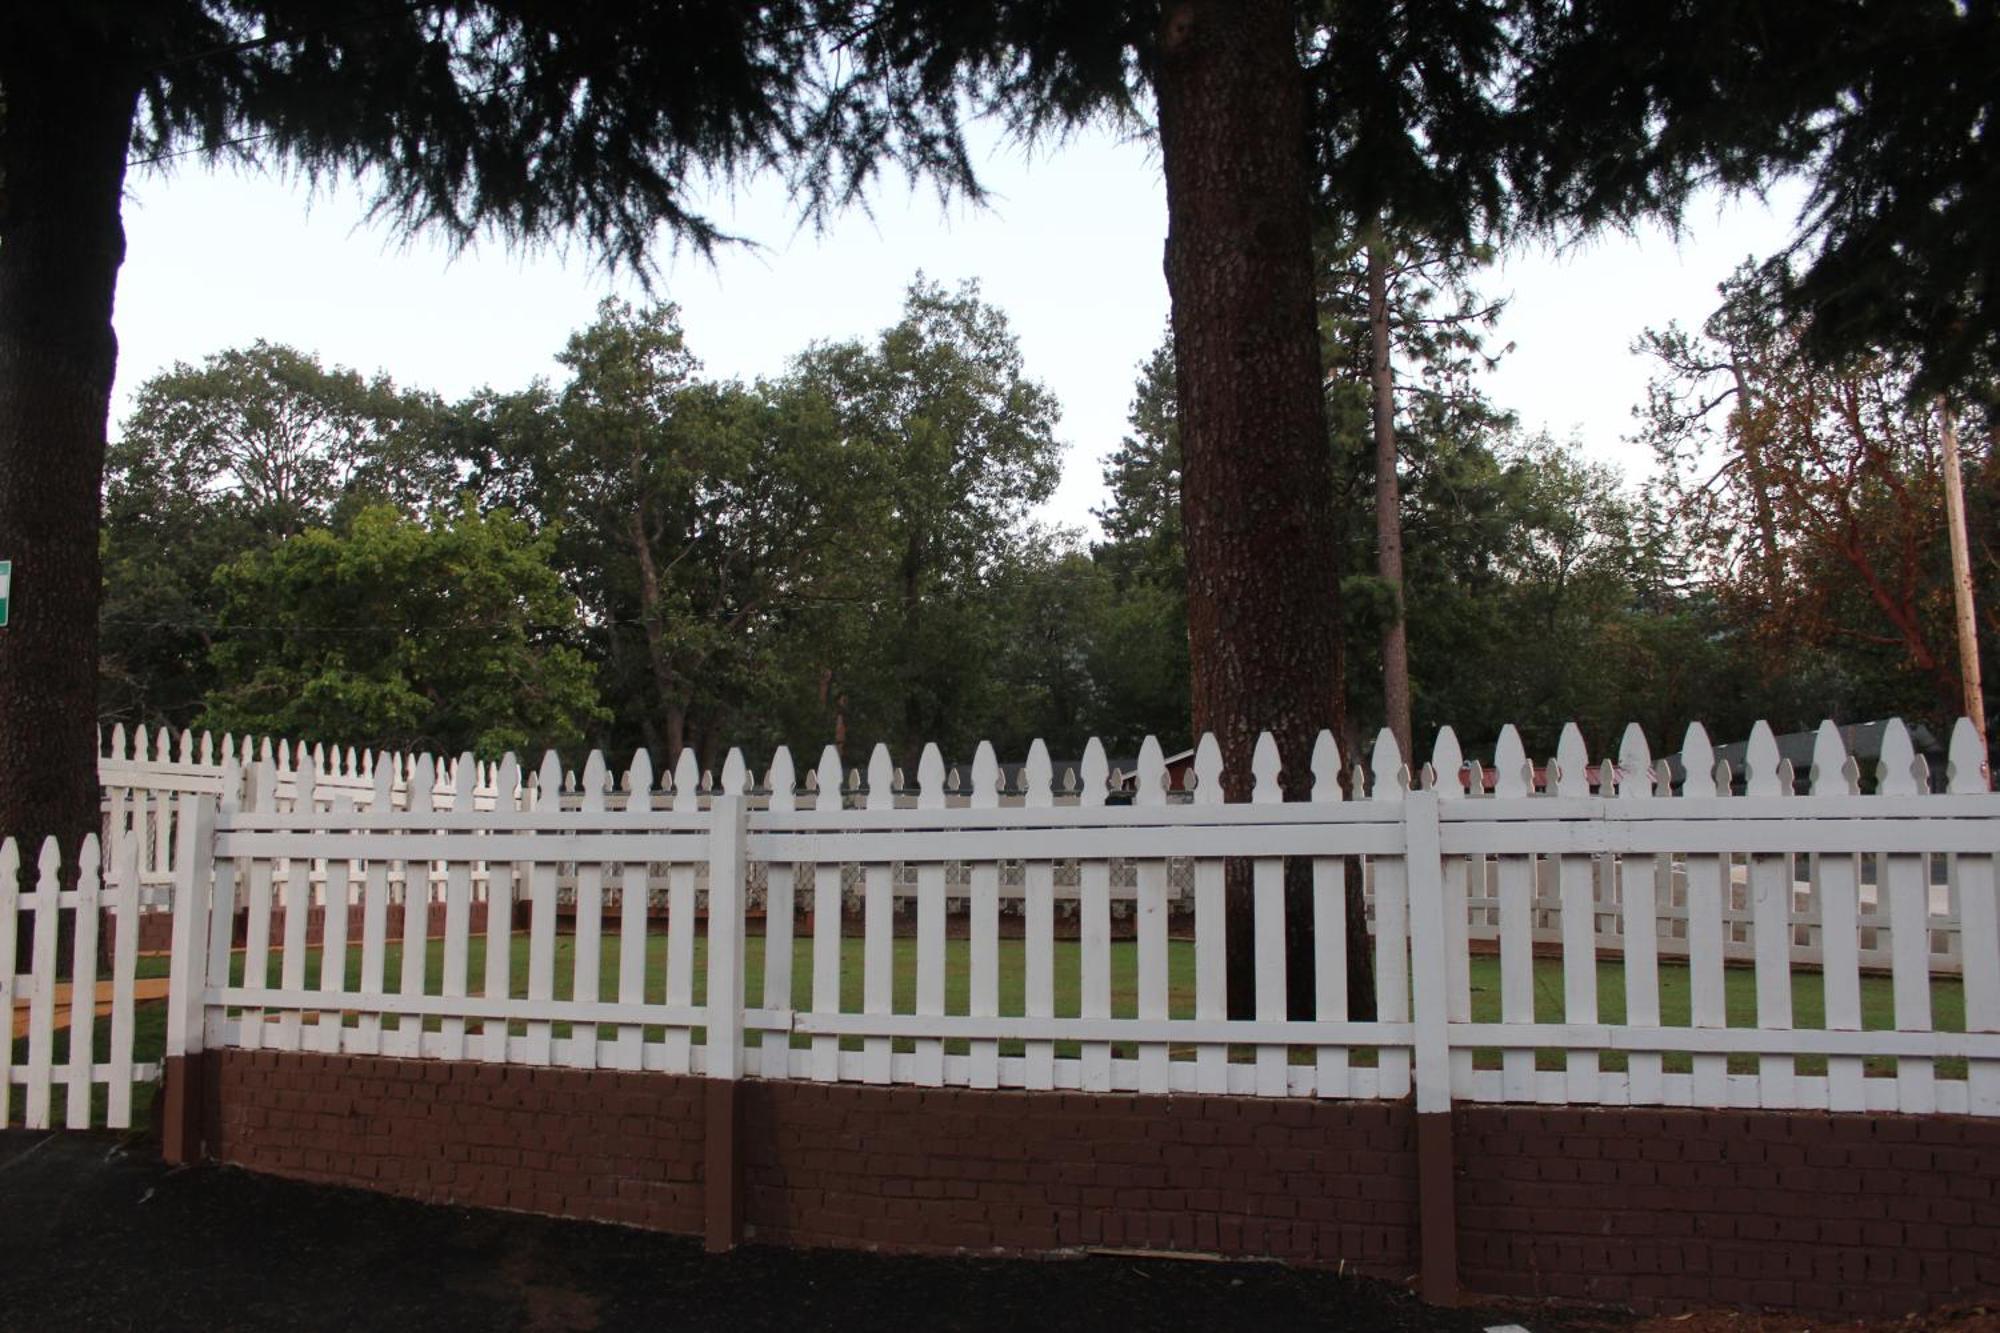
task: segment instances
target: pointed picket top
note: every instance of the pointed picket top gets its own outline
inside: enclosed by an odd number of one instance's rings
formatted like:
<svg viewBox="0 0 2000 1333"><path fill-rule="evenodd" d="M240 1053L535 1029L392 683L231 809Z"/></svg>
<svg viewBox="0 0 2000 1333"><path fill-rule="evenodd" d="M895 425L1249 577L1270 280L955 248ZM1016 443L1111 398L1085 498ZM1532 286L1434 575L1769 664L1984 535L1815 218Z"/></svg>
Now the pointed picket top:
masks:
<svg viewBox="0 0 2000 1333"><path fill-rule="evenodd" d="M371 811L379 813L391 809L394 768L389 755L384 751L375 757L371 774Z"/></svg>
<svg viewBox="0 0 2000 1333"><path fill-rule="evenodd" d="M1948 748L1947 791L1956 794L1984 793L1990 790L1990 778L1985 747L1969 719L1961 716L1954 725Z"/></svg>
<svg viewBox="0 0 2000 1333"><path fill-rule="evenodd" d="M408 808L414 812L429 812L435 808L436 773L433 757L427 753L418 758L408 782L409 802Z"/></svg>
<svg viewBox="0 0 2000 1333"><path fill-rule="evenodd" d="M552 749L546 751L535 775L532 808L539 811L554 811L560 809L562 770L560 756Z"/></svg>
<svg viewBox="0 0 2000 1333"><path fill-rule="evenodd" d="M934 743L927 743L921 753L918 768L918 785L919 791L917 805L919 809L943 809L945 804L945 767L939 747Z"/></svg>
<svg viewBox="0 0 2000 1333"><path fill-rule="evenodd" d="M320 772L318 766L309 759L294 776L295 808L298 812L309 813L316 810L319 797Z"/></svg>
<svg viewBox="0 0 2000 1333"><path fill-rule="evenodd" d="M772 811L791 811L797 808L796 790L797 782L796 768L787 746L781 745L775 749L765 780L769 791L768 809Z"/></svg>
<svg viewBox="0 0 2000 1333"><path fill-rule="evenodd" d="M323 774L329 770L326 762L324 744L316 741L311 747L310 752L311 759L316 768ZM300 741L300 745L302 752L305 744Z"/></svg>
<svg viewBox="0 0 2000 1333"><path fill-rule="evenodd" d="M151 760L150 741L148 729L144 724L139 724L133 734L133 750L132 757L135 762L143 763Z"/></svg>
<svg viewBox="0 0 2000 1333"><path fill-rule="evenodd" d="M1572 721L1564 725L1559 737L1556 757L1551 765L1550 794L1565 797L1590 796L1589 759L1587 747L1579 727Z"/></svg>
<svg viewBox="0 0 2000 1333"><path fill-rule="evenodd" d="M1782 759L1773 730L1767 721L1760 719L1753 724L1745 749L1744 766L1746 780L1745 795L1753 797L1781 795L1781 784L1778 770Z"/></svg>
<svg viewBox="0 0 2000 1333"><path fill-rule="evenodd" d="M694 812L700 809L701 772L698 761L692 748L684 747L680 752L673 772L673 794L672 809L677 812Z"/></svg>
<svg viewBox="0 0 2000 1333"><path fill-rule="evenodd" d="M739 748L733 747L727 752L719 777L719 784L716 788L716 794L730 796L742 796L747 794L750 784L750 774L747 762Z"/></svg>
<svg viewBox="0 0 2000 1333"><path fill-rule="evenodd" d="M580 785L580 807L583 811L595 813L604 810L608 770L601 751L594 749L588 754Z"/></svg>
<svg viewBox="0 0 2000 1333"><path fill-rule="evenodd" d="M1147 735L1142 743L1135 765L1136 781L1134 803L1140 806L1162 806L1166 804L1169 778L1162 747L1155 736Z"/></svg>
<svg viewBox="0 0 2000 1333"><path fill-rule="evenodd" d="M249 764L236 763L234 767L234 783L230 783L229 778L232 770L229 765L225 765L225 802L231 792L236 794L237 808L245 812L258 812L265 808L261 787L262 779L262 767L253 760Z"/></svg>
<svg viewBox="0 0 2000 1333"><path fill-rule="evenodd" d="M1320 803L1336 803L1345 799L1341 784L1341 759L1336 741L1330 729L1321 729L1316 736L1308 765L1313 776L1312 801Z"/></svg>
<svg viewBox="0 0 2000 1333"><path fill-rule="evenodd" d="M1510 723L1503 725L1496 742L1494 796L1500 798L1526 797L1531 794L1532 776L1524 745L1516 727Z"/></svg>
<svg viewBox="0 0 2000 1333"><path fill-rule="evenodd" d="M878 742L871 754L867 772L866 808L870 810L888 810L894 808L895 768L886 744Z"/></svg>
<svg viewBox="0 0 2000 1333"><path fill-rule="evenodd" d="M1881 795L1914 795L1919 793L1915 772L1916 753L1907 728L1900 718L1891 718L1885 727L1882 738L1877 779L1877 792Z"/></svg>
<svg viewBox="0 0 2000 1333"><path fill-rule="evenodd" d="M1045 742L1037 737L1032 743L1023 767L1024 805L1034 808L1045 808L1053 805L1052 779L1052 764Z"/></svg>
<svg viewBox="0 0 2000 1333"><path fill-rule="evenodd" d="M1108 758L1101 740L1093 735L1086 745L1075 775L1081 782L1080 805L1086 807L1101 807L1106 803L1109 769Z"/></svg>
<svg viewBox="0 0 2000 1333"><path fill-rule="evenodd" d="M97 886L101 864L101 852L98 834L92 833L85 836L79 848L78 857L78 874L77 887L82 890Z"/></svg>
<svg viewBox="0 0 2000 1333"><path fill-rule="evenodd" d="M1001 773L996 753L990 742L982 740L977 747L970 769L970 807L976 809L993 809L999 806Z"/></svg>
<svg viewBox="0 0 2000 1333"><path fill-rule="evenodd" d="M473 810L473 799L478 771L478 764L473 754L468 751L461 754L458 758L453 776L453 809L461 811Z"/></svg>
<svg viewBox="0 0 2000 1333"><path fill-rule="evenodd" d="M1812 758L1811 791L1813 795L1858 795L1858 786L1854 780L1858 775L1853 769L1839 728L1831 719L1823 721L1816 731Z"/></svg>
<svg viewBox="0 0 2000 1333"><path fill-rule="evenodd" d="M821 759L815 771L816 796L814 808L819 811L837 811L843 808L843 790L845 783L845 775L840 754L834 746L830 744L823 748Z"/></svg>
<svg viewBox="0 0 2000 1333"><path fill-rule="evenodd" d="M62 861L59 840L52 836L43 840L38 860L39 882L38 887L53 890L59 886L59 875Z"/></svg>
<svg viewBox="0 0 2000 1333"><path fill-rule="evenodd" d="M212 734L205 730L199 736L197 745L195 762L205 766L213 766L213 741Z"/></svg>
<svg viewBox="0 0 2000 1333"><path fill-rule="evenodd" d="M1619 798L1629 800L1651 798L1654 794L1654 773L1648 740L1638 723L1630 723L1626 728L1621 739L1617 761L1619 771L1617 794Z"/></svg>
<svg viewBox="0 0 2000 1333"><path fill-rule="evenodd" d="M1212 733L1203 733L1196 742L1184 786L1191 791L1193 803L1199 805L1218 805L1224 802L1222 785L1223 761L1219 744Z"/></svg>
<svg viewBox="0 0 2000 1333"><path fill-rule="evenodd" d="M1688 728L1680 751L1684 775L1682 786L1682 797L1713 797L1717 795L1717 763L1715 753L1705 728L1698 722L1692 722Z"/></svg>
<svg viewBox="0 0 2000 1333"><path fill-rule="evenodd" d="M1060 794L1064 796L1074 796L1078 795L1080 787L1076 765L1067 765L1062 768L1060 783Z"/></svg>
<svg viewBox="0 0 2000 1333"><path fill-rule="evenodd" d="M654 776L650 756L643 745L635 750L627 769L620 780L626 799L626 812L646 812L653 809L653 790Z"/></svg>
<svg viewBox="0 0 2000 1333"><path fill-rule="evenodd" d="M1465 765L1462 748L1453 729L1448 725L1440 728L1434 747L1429 767L1431 771L1430 785L1441 800L1461 799L1467 795Z"/></svg>
<svg viewBox="0 0 2000 1333"><path fill-rule="evenodd" d="M493 787L496 810L511 811L519 809L520 784L521 774L517 756L511 751L504 754L495 777Z"/></svg>
<svg viewBox="0 0 2000 1333"><path fill-rule="evenodd" d="M345 749L343 772L347 775L357 777L361 774L359 757L355 748L350 746Z"/></svg>
<svg viewBox="0 0 2000 1333"><path fill-rule="evenodd" d="M1380 801L1401 801L1409 788L1408 776L1398 744L1392 731L1385 727L1379 730L1369 760L1371 784L1369 789L1371 798Z"/></svg>
<svg viewBox="0 0 2000 1333"><path fill-rule="evenodd" d="M192 764L194 760L194 753L195 739L191 730L183 729L179 735L177 751L178 761L183 764Z"/></svg>
<svg viewBox="0 0 2000 1333"><path fill-rule="evenodd" d="M1283 771L1281 753L1272 733L1267 730L1260 732L1251 752L1250 765L1252 781L1250 801L1254 804L1266 804L1281 803L1284 799L1281 781Z"/></svg>

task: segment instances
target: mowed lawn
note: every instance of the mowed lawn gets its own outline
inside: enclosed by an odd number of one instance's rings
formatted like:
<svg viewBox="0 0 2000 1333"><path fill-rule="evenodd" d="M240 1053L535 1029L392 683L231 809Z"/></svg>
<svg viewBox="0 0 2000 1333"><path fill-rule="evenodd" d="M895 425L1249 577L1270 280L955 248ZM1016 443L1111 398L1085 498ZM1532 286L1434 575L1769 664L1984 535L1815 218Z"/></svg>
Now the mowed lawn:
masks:
<svg viewBox="0 0 2000 1333"><path fill-rule="evenodd" d="M1054 942L1054 1009L1059 1017L1080 1013L1080 944L1073 939ZM1194 948L1189 941L1169 941L1169 1013L1176 1018L1194 1015ZM1123 939L1111 945L1112 1012L1133 1017L1137 1010L1137 946ZM999 941L1001 1011L1017 1014L1025 1009L1025 944L1017 938ZM1471 971L1474 1021L1499 1021L1501 971L1498 957L1474 956ZM1689 973L1684 964L1663 961L1659 969L1663 1023L1686 1026L1691 1016ZM953 937L946 941L946 1011L969 1013L970 942ZM1794 1027L1824 1027L1824 983L1819 972L1799 970L1792 977ZM1748 966L1725 969L1728 1025L1756 1026L1755 974ZM1536 1020L1563 1020L1563 968L1556 958L1535 961ZM1955 977L1933 980L1931 1026L1941 1031L1964 1031L1964 987ZM1626 1016L1623 963L1611 959L1597 965L1599 1022L1617 1025ZM915 1012L917 947L913 937L893 940L895 1012ZM165 1005L153 1003L136 1006L135 1060L157 1061L164 1051ZM1862 977L1863 1027L1883 1030L1894 1026L1893 986L1887 976ZM856 935L843 935L841 975L842 1009L858 1013L863 1005L863 943ZM794 943L792 1006L809 1009L812 987L812 939L804 935ZM746 941L746 996L750 1007L761 1007L764 992L765 938L755 934ZM557 998L573 997L576 955L574 936L557 939L554 987ZM664 996L666 939L654 935L648 939L646 998L657 1002ZM600 999L617 999L619 940L607 933L600 958ZM525 933L512 936L509 963L510 994L526 996L529 942ZM443 941L432 940L425 949L426 992L442 991ZM474 995L483 992L485 939L470 940L467 979ZM706 1003L706 939L696 937L692 983L695 1003ZM393 942L385 948L385 987L397 990L401 976L401 947ZM109 1059L110 1019L98 1017L93 1034L97 1060ZM346 986L359 989L361 960L358 944L347 951ZM308 988L320 984L321 949L307 950L305 975ZM281 985L282 949L272 947L267 982ZM166 975L166 958L141 958L140 975ZM1940 1077L1964 1078L1963 1060L1938 1060ZM54 1043L59 1063L68 1061L71 1034L61 1030ZM1799 1073L1823 1073L1823 1058L1799 1057ZM1756 1056L1732 1056L1733 1072L1755 1072ZM1537 1057L1541 1068L1562 1068L1561 1053L1546 1050ZM1610 1052L1601 1058L1604 1069L1623 1069L1624 1055ZM1482 1067L1498 1067L1498 1052L1480 1051L1475 1060ZM1870 1074L1893 1073L1893 1060L1870 1060ZM1685 1073L1689 1058L1668 1054L1667 1069ZM240 984L245 953L234 953L231 980ZM17 1067L27 1059L27 1038L12 1043ZM1372 1064L1372 1052L1355 1051L1356 1064ZM1020 1043L1002 1043L1003 1053L1018 1053ZM1074 1053L1074 1043L1058 1043L1058 1053ZM1310 1060L1310 1050L1298 1050L1295 1059ZM963 1041L948 1043L948 1050L963 1051Z"/></svg>
<svg viewBox="0 0 2000 1333"><path fill-rule="evenodd" d="M1078 940L1054 941L1054 1011L1060 1018L1080 1015L1081 949ZM1112 1014L1137 1017L1138 953L1135 941L1119 939L1111 945ZM1168 941L1169 1015L1190 1018L1195 1014L1193 943L1185 940ZM1001 1013L1025 1012L1026 948L1019 938L999 940ZM1501 965L1497 956L1474 956L1471 968L1473 1019L1482 1022L1500 1021ZM1665 961L1659 967L1662 1021L1671 1027L1691 1023L1690 971L1685 964ZM969 1014L970 942L961 937L946 939L946 1013ZM1536 1020L1556 1023L1564 1018L1564 980L1559 958L1535 959ZM1824 982L1819 972L1801 970L1792 974L1793 1027L1824 1027ZM915 1013L917 941L907 935L893 939L893 1011ZM1756 1027L1756 983L1752 968L1725 968L1727 1020L1729 1026ZM1625 1019L1625 979L1622 961L1606 960L1597 965L1598 1022L1617 1025ZM841 1009L849 1013L863 1010L864 944L857 934L842 934ZM1863 976L1861 983L1864 1028L1894 1028L1893 984L1888 976ZM1940 1031L1964 1029L1963 986L1956 977L1933 980L1931 1026ZM812 1007L812 938L804 934L793 945L791 1004L798 1010ZM765 991L765 937L753 934L746 941L746 1004L761 1008ZM557 939L554 990L560 1000L574 996L576 938L564 934ZM599 958L599 999L617 1000L620 941L608 931ZM663 999L666 971L666 939L648 938L646 997L651 1001ZM517 933L510 944L509 989L513 996L526 997L529 938ZM483 993L485 939L470 940L467 983L474 994ZM698 936L694 946L693 999L706 1003L706 938ZM442 989L443 943L430 941L426 955L426 991ZM386 948L385 985L394 990L401 977L401 948L393 943ZM360 956L358 946L349 949L346 985L359 988ZM307 986L319 985L320 952L308 950ZM1823 1058L1800 1057L1800 1073L1824 1073ZM1940 1074L1963 1078L1963 1061L1938 1061ZM1731 1066L1739 1072L1755 1072L1756 1056L1737 1056ZM270 985L279 985L282 963L275 948L269 965ZM1539 1062L1546 1068L1561 1068L1559 1054L1545 1051ZM1605 1054L1604 1068L1623 1069L1624 1056ZM1668 1069L1685 1072L1689 1060L1669 1055ZM1482 1052L1478 1064L1498 1067L1498 1052ZM243 954L236 953L231 980L240 982ZM1019 1043L1003 1043L1003 1053L1019 1053ZM1892 1062L1882 1061L1874 1072L1892 1072ZM962 1040L947 1049L964 1051Z"/></svg>

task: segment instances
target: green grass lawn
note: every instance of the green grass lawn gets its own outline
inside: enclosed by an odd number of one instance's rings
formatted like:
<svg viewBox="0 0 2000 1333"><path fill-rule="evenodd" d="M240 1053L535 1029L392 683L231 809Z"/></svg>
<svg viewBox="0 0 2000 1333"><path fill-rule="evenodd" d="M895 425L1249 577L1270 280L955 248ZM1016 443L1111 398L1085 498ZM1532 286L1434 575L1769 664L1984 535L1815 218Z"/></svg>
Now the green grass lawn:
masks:
<svg viewBox="0 0 2000 1333"><path fill-rule="evenodd" d="M1079 1015L1081 948L1076 940L1054 941L1054 1008L1058 1017ZM1191 941L1169 941L1169 1012L1172 1017L1194 1017L1194 949ZM1112 1014L1137 1015L1137 947L1133 941L1116 941L1111 950ZM1670 1027L1691 1022L1690 972L1684 963L1663 962L1659 968L1662 1022ZM999 942L1001 1013L1025 1011L1025 945L1016 938ZM1474 1021L1500 1020L1500 959L1475 955L1470 969ZM956 938L946 940L946 1013L969 1013L970 942ZM1748 966L1725 969L1727 1023L1731 1026L1756 1026L1756 978ZM1562 966L1558 959L1538 958L1535 963L1536 1020L1561 1021L1564 1015ZM1824 1027L1824 990L1820 973L1801 971L1792 976L1794 1027ZM915 1013L916 940L900 936L893 941L893 1010ZM1610 959L1598 964L1598 1021L1617 1025L1626 1017L1623 963ZM1864 1028L1885 1029L1894 1027L1892 984L1887 976L1865 976L1861 984ZM1932 1027L1946 1031L1964 1030L1963 986L1957 979L1939 979L1932 986ZM842 939L841 1008L848 1013L862 1010L863 945L849 934ZM794 945L791 994L794 1009L810 1009L812 988L812 938L802 935ZM762 1006L766 942L760 934L746 941L746 1000L751 1007ZM574 996L575 939L565 934L557 939L555 993L560 1000ZM617 999L620 941L607 934L600 959L599 999ZM655 936L648 941L647 998L658 1001L664 991L666 940ZM528 937L513 936L509 966L510 993L526 997ZM485 940L471 939L467 973L474 994L483 988ZM426 958L426 991L442 989L442 942L430 941ZM696 938L693 999L706 1001L706 939ZM385 976L392 989L400 979L401 947L387 946ZM359 987L360 955L357 947L348 951L347 986ZM1799 1073L1824 1073L1823 1058L1800 1057ZM319 982L319 950L308 951L308 986ZM1940 1073L1963 1078L1963 1061L1939 1061ZM1731 1066L1739 1072L1754 1072L1757 1057L1737 1056ZM270 985L279 985L281 962L274 949L269 968ZM1546 1051L1539 1060L1543 1068L1561 1068L1560 1054ZM1605 1054L1604 1068L1624 1068L1623 1055ZM1668 1069L1685 1072L1689 1060L1669 1055ZM1482 1052L1478 1064L1498 1067L1498 1053ZM232 981L241 981L242 955L236 954ZM966 1043L954 1041L947 1049L962 1051ZM1884 1060L1876 1072L1890 1072Z"/></svg>
<svg viewBox="0 0 2000 1333"><path fill-rule="evenodd" d="M1080 944L1072 939L1054 943L1054 1012L1068 1018L1080 1014ZM1132 941L1116 941L1110 950L1113 1016L1137 1015L1137 947ZM1174 1018L1194 1015L1194 950L1190 941L1169 941L1169 1012ZM1001 1011L1017 1014L1025 1009L1025 945L1019 939L1003 939L999 946ZM1501 966L1497 957L1475 956L1470 967L1474 1021L1499 1021ZM1689 972L1684 964L1663 962L1660 967L1661 1016L1666 1025L1687 1025L1691 1015ZM1561 961L1545 957L1535 962L1535 1007L1537 1021L1562 1021L1564 1005ZM1755 973L1745 966L1725 970L1727 1020L1730 1026L1756 1026ZM1793 1025L1800 1028L1824 1027L1824 998L1821 974L1802 970L1793 975ZM135 1060L158 1061L164 1051L165 1005L153 1002L136 1007ZM947 939L946 1011L968 1013L969 941ZM915 1011L916 940L901 936L893 941L895 1012ZM1964 989L1957 979L1940 979L1932 983L1932 1026L1941 1031L1964 1030ZM1861 984L1864 1028L1885 1029L1895 1026L1891 979L1866 975ZM1599 1021L1615 1025L1625 1018L1623 963L1607 960L1598 965ZM851 935L842 938L842 1010L854 1013L862 1009L863 956L861 939ZM794 946L791 1000L795 1008L809 1009L812 985L811 937L803 935ZM751 1007L762 1006L766 940L752 935L746 946L746 996ZM565 934L557 939L555 991L560 1000L573 997L575 939ZM647 999L658 1001L664 992L666 939L654 936L648 940ZM617 999L619 940L608 933L600 959L600 999ZM510 993L526 997L529 939L518 933L510 941ZM426 945L426 991L442 990L443 942L432 940ZM485 939L471 939L467 973L475 995L483 988ZM706 940L696 938L693 981L695 1003L706 1002ZM384 978L393 991L401 977L401 945L387 945ZM98 1060L109 1059L110 1021L101 1016L93 1031ZM361 960L358 944L347 952L346 985L359 989ZM306 985L319 984L321 950L307 950ZM166 958L141 958L140 976L166 975ZM1964 1078L1963 1060L1937 1060L1940 1077ZM281 984L282 950L271 949L267 984ZM1801 1074L1824 1073L1824 1059L1800 1056L1796 1064ZM1536 1061L1542 1069L1562 1068L1562 1054L1544 1050ZM1732 1072L1755 1072L1756 1056L1733 1056ZM1623 1069L1625 1056L1612 1052L1601 1057L1604 1069ZM240 985L245 954L234 953L230 980ZM1482 1051L1475 1058L1479 1067L1498 1067L1498 1052ZM1688 1056L1667 1055L1668 1071L1686 1072ZM1893 1073L1893 1060L1869 1061L1870 1074ZM56 1034L58 1061L68 1058L69 1033ZM14 1041L15 1062L26 1061L27 1040ZM1372 1064L1372 1052L1356 1051L1355 1064ZM1002 1043L1003 1053L1019 1053L1020 1043ZM1074 1054L1074 1043L1061 1043L1059 1053ZM1301 1049L1293 1058L1309 1061L1312 1052ZM949 1050L964 1051L963 1041L948 1043Z"/></svg>

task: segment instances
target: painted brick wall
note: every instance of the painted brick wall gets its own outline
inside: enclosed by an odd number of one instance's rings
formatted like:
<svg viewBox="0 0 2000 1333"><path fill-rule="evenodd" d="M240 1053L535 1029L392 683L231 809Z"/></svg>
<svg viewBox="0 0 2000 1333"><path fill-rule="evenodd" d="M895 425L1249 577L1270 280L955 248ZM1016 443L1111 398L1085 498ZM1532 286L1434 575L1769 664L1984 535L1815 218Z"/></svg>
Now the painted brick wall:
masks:
<svg viewBox="0 0 2000 1333"><path fill-rule="evenodd" d="M1149 1097L753 1082L745 1084L740 1133L745 1215L750 1233L769 1241L818 1245L863 1243L896 1249L1045 1251L1091 1246L1173 1249L1326 1261L1400 1277L1417 1267L1413 1117L1406 1106L1207 1097Z"/></svg>
<svg viewBox="0 0 2000 1333"><path fill-rule="evenodd" d="M738 1086L737 1145L745 1237L772 1243L1037 1253L1101 1246L1269 1256L1407 1278L1419 1265L1414 1115L1407 1104L926 1089L747 1080ZM1887 1315L2000 1293L2000 1123L1972 1118L1465 1106L1452 1113L1460 1274L1467 1292L1605 1302L1668 1311L1709 1304ZM208 1153L255 1169L438 1201L529 1210L701 1235L704 1217L705 1082L664 1075L225 1050L203 1057Z"/></svg>
<svg viewBox="0 0 2000 1333"><path fill-rule="evenodd" d="M205 1059L208 1152L219 1160L293 1178L375 1189L432 1202L515 1209L691 1233L701 1230L704 1127L700 1081L639 1074L380 1058L229 1050Z"/></svg>
<svg viewBox="0 0 2000 1333"><path fill-rule="evenodd" d="M1960 1118L1737 1111L1573 1110L1475 1107L1454 1113L1461 1277L1469 1289L1503 1295L1552 1296L1661 1309L1700 1304L1765 1306L1827 1313L1896 1314L2000 1291L2000 1122Z"/></svg>

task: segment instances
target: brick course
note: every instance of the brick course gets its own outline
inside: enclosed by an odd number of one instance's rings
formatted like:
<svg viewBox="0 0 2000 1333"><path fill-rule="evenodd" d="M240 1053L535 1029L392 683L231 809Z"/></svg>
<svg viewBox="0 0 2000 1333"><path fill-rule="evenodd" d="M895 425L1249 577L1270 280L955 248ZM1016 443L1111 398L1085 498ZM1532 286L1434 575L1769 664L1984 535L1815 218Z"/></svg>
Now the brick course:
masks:
<svg viewBox="0 0 2000 1333"><path fill-rule="evenodd" d="M1035 1254L1098 1247L1193 1251L1335 1265L1401 1280L1420 1266L1414 1116L1408 1104L989 1091L748 1080L739 1085L736 1133L745 1237L763 1242L912 1251ZM1954 1117L1464 1106L1452 1112L1459 1274L1469 1293L1616 1303L1656 1311L1714 1303L1845 1314L1894 1314L2000 1292L2000 1122ZM705 1081L681 1076L223 1049L203 1057L207 1152L256 1170L452 1203L509 1208L702 1234L704 1213Z"/></svg>
<svg viewBox="0 0 2000 1333"><path fill-rule="evenodd" d="M1850 1316L1896 1314L2000 1292L2000 1123L1990 1119L1756 1111L1567 1109L1479 1106L1454 1111L1460 1272L1467 1289L1496 1295L1567 1298L1665 1310L1703 1304L1762 1306Z"/></svg>

